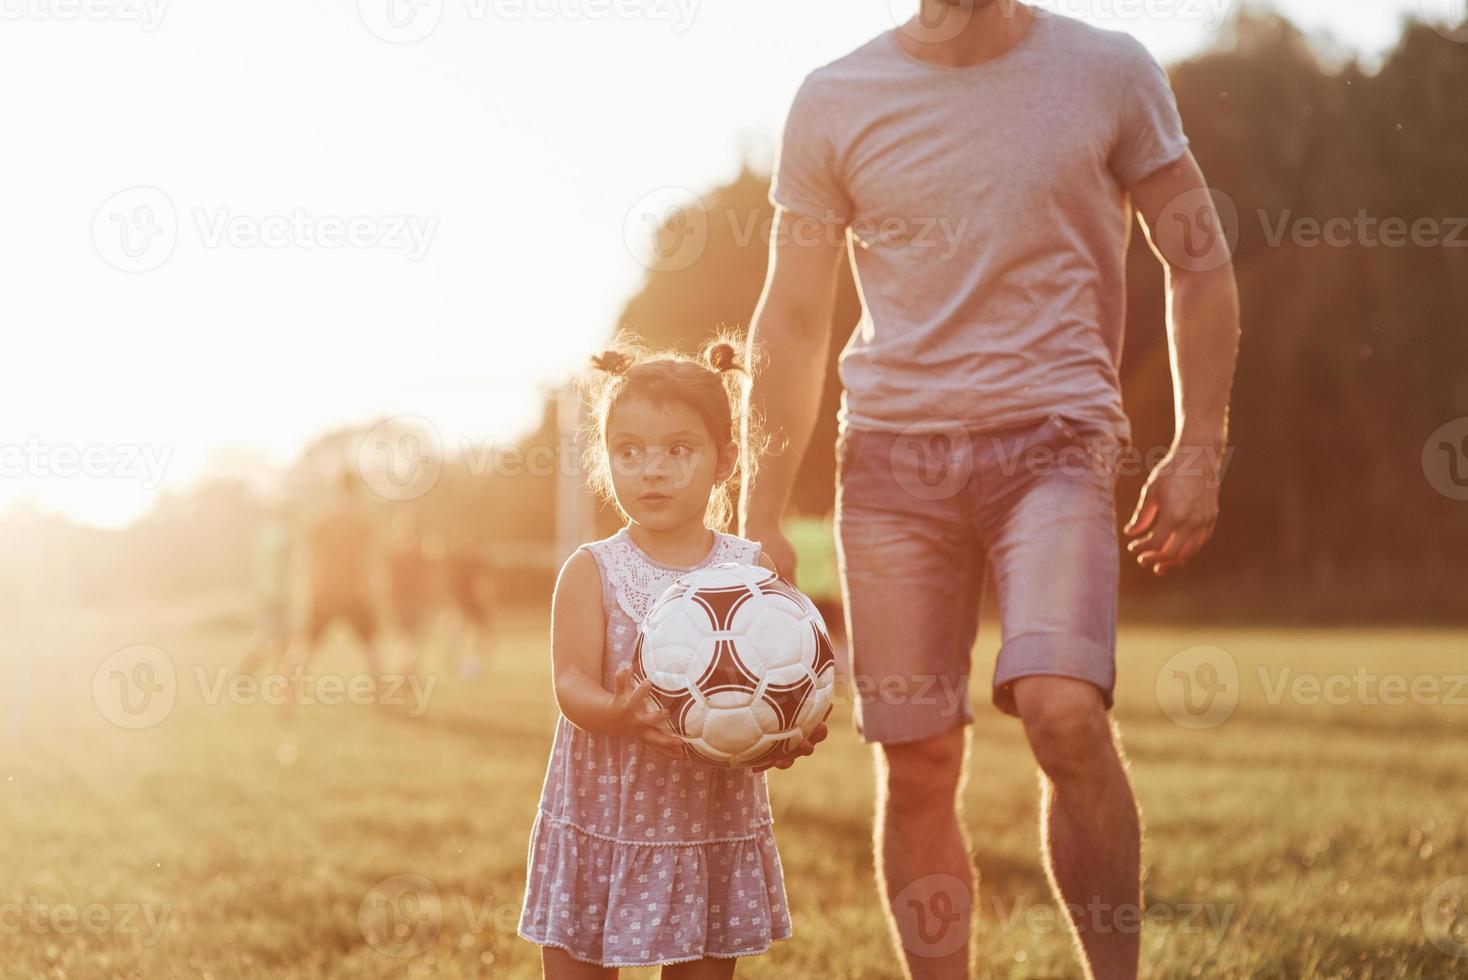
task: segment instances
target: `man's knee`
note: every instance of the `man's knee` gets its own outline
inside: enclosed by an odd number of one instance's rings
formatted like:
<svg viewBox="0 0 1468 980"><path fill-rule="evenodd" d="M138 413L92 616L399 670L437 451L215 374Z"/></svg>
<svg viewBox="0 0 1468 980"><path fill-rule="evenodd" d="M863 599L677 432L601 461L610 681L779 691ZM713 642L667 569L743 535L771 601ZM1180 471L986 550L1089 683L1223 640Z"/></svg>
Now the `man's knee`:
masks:
<svg viewBox="0 0 1468 980"><path fill-rule="evenodd" d="M1038 676L1021 678L1014 684L1016 707L1023 722L1026 735L1038 764L1051 780L1058 783L1104 777L1115 756L1111 727L1100 691L1087 682L1065 677Z"/></svg>
<svg viewBox="0 0 1468 980"><path fill-rule="evenodd" d="M951 813L963 773L967 727L961 726L943 734L912 742L882 745L886 807L889 812L898 815L924 813Z"/></svg>

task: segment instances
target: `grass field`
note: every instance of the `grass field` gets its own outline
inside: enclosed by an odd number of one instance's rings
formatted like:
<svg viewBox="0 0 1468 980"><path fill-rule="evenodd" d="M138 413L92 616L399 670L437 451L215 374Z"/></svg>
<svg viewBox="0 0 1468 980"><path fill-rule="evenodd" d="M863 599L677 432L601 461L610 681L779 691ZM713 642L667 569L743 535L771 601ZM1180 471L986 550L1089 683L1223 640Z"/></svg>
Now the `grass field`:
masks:
<svg viewBox="0 0 1468 980"><path fill-rule="evenodd" d="M444 675L420 718L398 708L346 704L285 711L242 694L215 696L216 668L234 662L249 631L243 616L143 607L62 616L26 644L12 636L0 665L8 679L0 789L0 976L9 977L537 977L538 951L514 936L527 842L553 723L543 613L509 613L491 673L475 683ZM1149 835L1144 977L1446 977L1468 974L1465 902L1468 870L1468 693L1454 679L1468 672L1468 633L1445 631L1318 631L1134 627L1124 631L1117 711ZM797 936L739 969L745 977L880 978L897 974L872 881L870 855L871 767L842 704L822 751L769 781ZM979 701L965 814L982 880L976 943L980 977L1075 977L1068 937L1046 913L1050 900L1036 857L1036 779L1017 724ZM94 672L116 649L148 643L167 651L177 677L173 710L150 728L126 730L93 695ZM1215 692L1214 706L1179 723L1171 686L1182 672ZM344 646L316 666L317 673L359 670ZM976 676L989 672L993 632L981 637ZM1326 679L1330 703L1314 703L1310 678ZM1222 649L1172 660L1174 653L1202 643ZM1400 676L1408 704L1370 703L1394 698Z"/></svg>

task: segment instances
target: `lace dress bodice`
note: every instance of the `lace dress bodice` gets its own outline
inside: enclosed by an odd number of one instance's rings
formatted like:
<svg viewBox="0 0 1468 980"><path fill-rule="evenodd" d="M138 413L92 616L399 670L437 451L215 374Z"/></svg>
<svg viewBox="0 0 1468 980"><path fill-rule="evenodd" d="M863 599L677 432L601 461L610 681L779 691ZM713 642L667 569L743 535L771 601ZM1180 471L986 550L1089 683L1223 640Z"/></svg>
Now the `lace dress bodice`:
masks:
<svg viewBox="0 0 1468 980"><path fill-rule="evenodd" d="M716 532L716 539L709 553L696 565L683 567L659 562L648 555L632 540L625 527L611 537L582 546L596 557L603 582L603 607L607 615L609 640L603 667L603 682L609 685L618 668L630 662L636 631L657 599L681 576L695 569L722 562L758 563L760 544L728 533Z"/></svg>

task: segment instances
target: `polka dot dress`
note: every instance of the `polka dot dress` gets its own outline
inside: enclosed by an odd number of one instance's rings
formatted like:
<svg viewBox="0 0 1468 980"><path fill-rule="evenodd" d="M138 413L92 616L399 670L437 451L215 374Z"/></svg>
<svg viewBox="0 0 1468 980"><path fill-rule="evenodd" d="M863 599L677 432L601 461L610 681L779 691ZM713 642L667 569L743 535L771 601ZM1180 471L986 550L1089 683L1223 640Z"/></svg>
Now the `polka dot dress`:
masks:
<svg viewBox="0 0 1468 980"><path fill-rule="evenodd" d="M560 716L529 848L526 892L518 933L532 942L562 948L578 959L607 966L639 966L757 954L792 933L763 774L668 758L635 739L585 732ZM602 682L609 688L617 668L630 662L638 625L656 598L682 573L722 561L758 562L759 543L719 532L711 552L695 566L681 567L655 562L632 541L625 527L611 537L581 546L593 554L601 573L607 629Z"/></svg>

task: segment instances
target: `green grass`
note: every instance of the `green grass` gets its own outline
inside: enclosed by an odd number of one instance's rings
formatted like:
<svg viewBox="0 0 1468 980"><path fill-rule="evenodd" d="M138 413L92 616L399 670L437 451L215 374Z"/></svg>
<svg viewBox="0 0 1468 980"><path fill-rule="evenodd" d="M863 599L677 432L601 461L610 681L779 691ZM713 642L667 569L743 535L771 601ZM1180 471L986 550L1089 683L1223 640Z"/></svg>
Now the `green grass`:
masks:
<svg viewBox="0 0 1468 980"><path fill-rule="evenodd" d="M56 617L29 652L12 638L0 663L9 683L0 774L0 977L534 977L539 951L514 936L527 842L553 727L543 613L509 613L490 676L473 683L445 675L421 719L396 710L348 705L285 712L269 705L204 704L192 669L234 662L248 630L239 618L141 607ZM1445 631L1317 631L1139 627L1124 630L1117 712L1147 828L1147 901L1182 918L1196 905L1227 923L1145 929L1144 976L1173 978L1442 977L1468 974L1468 959L1453 959L1429 942L1421 907L1436 885L1468 872L1464 705L1313 705L1268 697L1277 671L1446 677L1467 672L1468 633ZM895 977L897 970L870 874L871 763L842 704L820 753L769 779L796 938L740 966L741 977ZM975 948L981 977L1077 977L1067 934L1026 911L1051 902L1037 859L1036 779L1018 724L978 701L965 814L982 883ZM91 696L92 673L112 651L140 642L167 650L180 675L178 702L166 720L144 731L125 731L102 717ZM1239 705L1224 724L1196 731L1172 723L1159 706L1155 678L1172 653L1198 643L1222 646L1240 667ZM380 882L405 873L429 879L439 894L439 934L418 933L418 956L386 956L364 936L359 913ZM34 905L92 907L91 931L35 912ZM349 675L359 667L342 647L317 667ZM984 635L974 673L987 677L995 639Z"/></svg>

